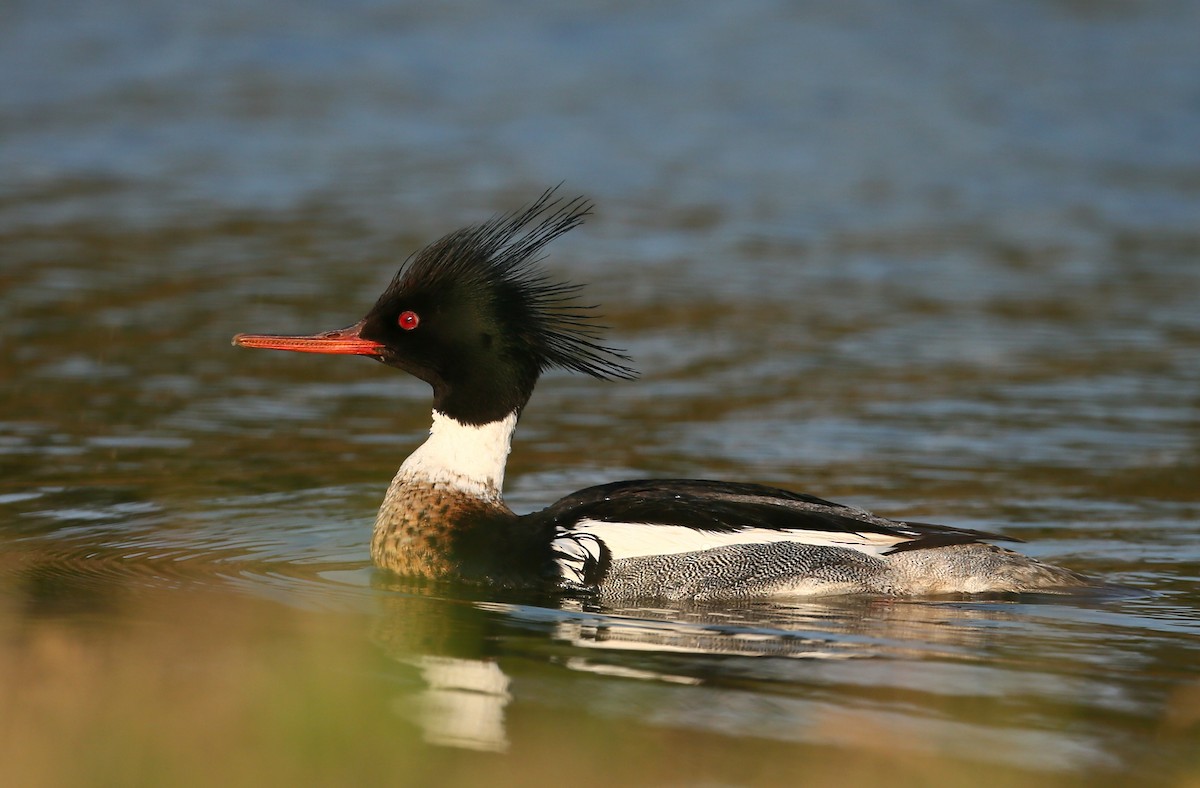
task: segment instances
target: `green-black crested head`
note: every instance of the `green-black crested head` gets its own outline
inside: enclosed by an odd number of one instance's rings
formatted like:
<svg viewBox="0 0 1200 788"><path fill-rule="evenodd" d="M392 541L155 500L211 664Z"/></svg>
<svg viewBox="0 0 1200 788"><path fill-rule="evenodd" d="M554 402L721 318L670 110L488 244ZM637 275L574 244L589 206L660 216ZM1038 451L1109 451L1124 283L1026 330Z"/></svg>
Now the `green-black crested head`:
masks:
<svg viewBox="0 0 1200 788"><path fill-rule="evenodd" d="M428 382L433 388L435 409L462 422L480 424L497 420L525 405L541 372L551 368L564 368L604 379L629 379L635 375L623 353L600 342L603 327L596 323L595 308L577 302L580 286L551 279L540 265L543 248L552 240L580 224L592 209L584 198L558 199L551 189L523 209L450 233L411 256L357 328L360 338L376 344L375 358Z"/></svg>

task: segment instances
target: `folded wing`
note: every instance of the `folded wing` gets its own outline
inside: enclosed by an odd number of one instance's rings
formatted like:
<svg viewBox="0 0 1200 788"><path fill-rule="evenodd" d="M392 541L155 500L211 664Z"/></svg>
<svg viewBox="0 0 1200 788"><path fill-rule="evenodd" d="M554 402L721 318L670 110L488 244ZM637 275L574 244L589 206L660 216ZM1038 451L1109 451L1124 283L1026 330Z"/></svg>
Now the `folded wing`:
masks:
<svg viewBox="0 0 1200 788"><path fill-rule="evenodd" d="M929 524L894 521L806 494L759 485L698 480L639 480L614 483L580 490L538 513L538 519L554 528L553 553L563 580L584 585L599 581L613 561L644 556L684 553L739 545L790 542L849 549L879 557L898 552L998 540L1021 541L981 531Z"/></svg>

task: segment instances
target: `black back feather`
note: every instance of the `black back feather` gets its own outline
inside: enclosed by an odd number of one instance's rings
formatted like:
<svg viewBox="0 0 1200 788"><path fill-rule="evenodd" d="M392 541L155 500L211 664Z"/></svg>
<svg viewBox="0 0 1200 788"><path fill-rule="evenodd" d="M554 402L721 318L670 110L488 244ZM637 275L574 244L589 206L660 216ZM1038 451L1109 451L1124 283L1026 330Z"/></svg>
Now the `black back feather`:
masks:
<svg viewBox="0 0 1200 788"><path fill-rule="evenodd" d="M836 533L874 533L903 539L889 553L994 540L1021 541L1014 538L976 530L923 523L894 521L807 494L754 484L691 479L655 479L616 482L580 490L532 516L547 525L568 530L582 520L655 523L681 526L709 532L735 532L748 528L777 530L798 529Z"/></svg>

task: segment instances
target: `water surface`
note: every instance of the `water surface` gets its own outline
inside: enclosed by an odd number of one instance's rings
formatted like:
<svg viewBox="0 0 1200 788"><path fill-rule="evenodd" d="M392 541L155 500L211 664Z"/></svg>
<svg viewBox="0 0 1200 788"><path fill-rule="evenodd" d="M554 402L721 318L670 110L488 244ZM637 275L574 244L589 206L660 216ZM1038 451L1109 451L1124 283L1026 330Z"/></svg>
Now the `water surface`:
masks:
<svg viewBox="0 0 1200 788"><path fill-rule="evenodd" d="M1193 4L992 3L976 4L595 4L571 11L552 4L254 3L15 3L0 14L0 765L13 784L466 783L723 784L1160 781L1179 785L1200 778L1200 147L1200 71ZM1124 587L1121 593L993 599L840 599L742 606L606 609L581 600L409 585L371 570L369 527L390 475L428 428L427 388L367 360L246 352L228 346L236 331L310 332L354 323L408 254L442 233L524 203L555 183L596 200L596 216L550 248L549 269L582 283L643 374L634 384L548 375L522 420L506 480L509 504L528 512L586 484L653 474L775 483L903 517L1003 532L1027 540L1024 551Z"/></svg>

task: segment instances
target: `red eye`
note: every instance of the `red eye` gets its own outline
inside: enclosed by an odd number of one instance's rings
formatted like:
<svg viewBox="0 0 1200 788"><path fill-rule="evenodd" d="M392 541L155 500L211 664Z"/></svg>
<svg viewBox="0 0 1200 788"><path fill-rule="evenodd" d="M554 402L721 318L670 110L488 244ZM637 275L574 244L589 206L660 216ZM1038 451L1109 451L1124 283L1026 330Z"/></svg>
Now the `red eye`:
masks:
<svg viewBox="0 0 1200 788"><path fill-rule="evenodd" d="M414 312L409 310L401 313L397 320L398 325L406 331L410 331L418 327L420 320L419 316Z"/></svg>

